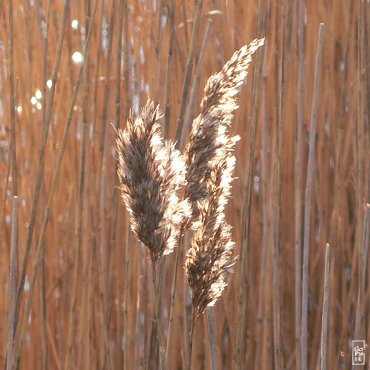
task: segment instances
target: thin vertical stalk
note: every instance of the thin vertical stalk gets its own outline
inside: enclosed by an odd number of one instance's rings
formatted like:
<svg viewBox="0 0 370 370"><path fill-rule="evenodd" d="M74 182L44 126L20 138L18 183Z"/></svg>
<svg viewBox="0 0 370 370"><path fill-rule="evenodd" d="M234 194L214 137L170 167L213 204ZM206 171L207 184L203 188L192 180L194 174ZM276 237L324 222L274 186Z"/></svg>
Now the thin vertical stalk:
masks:
<svg viewBox="0 0 370 370"><path fill-rule="evenodd" d="M324 292L322 314L321 341L321 348L320 352L321 358L321 370L327 370L328 356L328 327L329 305L330 283L330 247L327 242L325 250L325 264L324 287Z"/></svg>
<svg viewBox="0 0 370 370"><path fill-rule="evenodd" d="M179 241L176 249L176 253L175 264L172 283L171 292L171 296L169 316L167 332L167 341L166 348L165 363L167 368L170 369L169 362L170 347L172 342L173 320L173 314L175 302L176 290L178 270L180 249L182 249L184 237L181 229L179 236Z"/></svg>
<svg viewBox="0 0 370 370"><path fill-rule="evenodd" d="M369 38L368 13L368 2L364 2L364 6L365 8L363 12L364 20L364 45L363 49L365 58L365 65L366 71L370 71L370 58L369 45L370 47ZM366 99L367 107L370 107L370 73L365 73L366 79ZM367 112L368 122L370 122L370 109L367 109ZM370 194L367 195L370 196Z"/></svg>
<svg viewBox="0 0 370 370"><path fill-rule="evenodd" d="M192 304L192 298L190 289L188 281L186 274L183 274L182 279L181 291L180 288L178 293L182 294L178 294L179 300L181 305L177 316L177 320L181 323L181 337L182 341L181 343L183 350L181 354L181 367L186 370L188 360L189 344L188 346L189 341L190 323L192 312L193 305ZM180 255L180 260L184 261L184 256L186 259L186 250L190 247L191 243L191 237L189 233L185 233L184 238L184 246L185 246L183 254Z"/></svg>
<svg viewBox="0 0 370 370"><path fill-rule="evenodd" d="M124 35L123 39L124 55L124 79L125 101L125 116L128 117L132 99L132 94L130 80L130 38L129 11L128 0L124 0L123 20L124 30L123 28ZM128 352L129 335L130 333L128 329L129 325L129 314L128 310L129 294L129 279L130 259L129 255L130 231L129 220L126 220L125 225L126 238L124 275L125 277L124 298L125 302L124 309L124 337L128 339L125 341L124 362L124 370L130 370Z"/></svg>
<svg viewBox="0 0 370 370"><path fill-rule="evenodd" d="M189 336L188 360L187 363L187 370L191 370L191 365L193 345L194 330L196 318L195 315L194 307L193 306L192 313L192 319Z"/></svg>
<svg viewBox="0 0 370 370"><path fill-rule="evenodd" d="M366 283L366 275L368 259L368 254L370 235L370 204L368 203L365 207L365 215L364 220L363 231L362 244L358 254L359 271L358 278L358 288L356 308L355 327L355 331L354 338L359 340L363 337L364 319L365 321L364 310L364 305L366 293L365 291Z"/></svg>
<svg viewBox="0 0 370 370"><path fill-rule="evenodd" d="M123 23L124 4L124 0L119 0L118 19L118 31L116 40L117 44L116 60L115 95L115 130L117 131L121 125L121 113L122 109L121 98L121 76L122 52L123 44L122 46ZM112 230L109 250L112 251L112 256L115 250L116 255L113 259L111 256L112 263L116 263L116 268L120 267L122 262L121 258L122 248L117 248L118 219L119 193L119 189L114 186L111 208L113 209L112 224ZM121 330L122 315L117 315L117 327ZM118 161L115 161L115 174L117 173ZM120 287L122 283L121 278L116 284ZM119 361L122 361L121 356ZM113 284L113 280L110 284Z"/></svg>
<svg viewBox="0 0 370 370"><path fill-rule="evenodd" d="M29 298L27 302L23 320L23 323L20 334L20 338L17 350L17 360L16 369L19 370L22 348L28 322L31 309L38 270L43 252L46 231L51 211L53 206L56 187L60 176L61 166L66 148L73 116L74 108L77 98L78 93L85 64L82 64L80 68L74 89L67 120L60 149L54 171L46 207L44 211L44 215L36 252L33 275L31 281L29 294ZM83 54L86 59L89 49L91 35L92 25L94 21L99 0L96 0L93 13L91 20L89 32L86 41L85 49ZM68 8L69 6L69 0L66 1Z"/></svg>
<svg viewBox="0 0 370 370"><path fill-rule="evenodd" d="M11 156L9 156L8 161L5 182L4 192L4 196L2 206L2 211L0 221L0 241L3 240L3 232L5 219L6 211L6 207L7 195L9 184L9 180L11 168Z"/></svg>
<svg viewBox="0 0 370 370"><path fill-rule="evenodd" d="M82 141L81 150L80 169L77 212L76 225L77 246L76 247L74 259L74 264L72 296L68 316L67 338L66 351L64 365L64 369L66 370L70 369L72 365L71 360L71 355L75 336L76 338L76 326L75 322L77 313L76 312L77 300L79 289L81 263L81 252L83 240L82 227L83 229L84 215L85 177L86 177L85 168L88 135L87 128L87 114L86 110L89 88L88 89L89 73L89 61L88 56L85 56L85 73L83 95L84 107L83 120ZM86 32L89 32L89 25L87 22L86 27Z"/></svg>
<svg viewBox="0 0 370 370"><path fill-rule="evenodd" d="M102 129L100 133L99 157L101 160L98 179L99 183L97 193L100 197L99 202L100 217L99 224L100 235L99 236L99 252L101 256L102 272L103 303L104 310L105 324L106 326L106 318L108 310L110 293L109 291L108 276L109 270L108 266L109 260L108 249L106 245L107 241L107 211L106 192L107 160L107 151L106 149L107 133L106 127L108 126L107 121L110 97L110 84L111 58L113 46L114 24L114 7L112 4L108 40L108 49L106 61L106 65L104 89L102 120ZM105 352L105 356L108 350L106 347Z"/></svg>
<svg viewBox="0 0 370 370"><path fill-rule="evenodd" d="M168 138L169 136L170 124L171 102L171 88L173 69L173 57L174 45L175 23L176 0L171 0L170 7L170 36L168 53L167 64L167 71L166 90L166 94L165 117L165 137Z"/></svg>
<svg viewBox="0 0 370 370"><path fill-rule="evenodd" d="M191 120L195 102L199 87L201 74L204 61L205 54L208 42L210 30L211 29L212 21L208 20L200 52L196 71L191 91L188 108L184 125L183 129L180 136L180 150L183 150L185 143L185 139L188 135L190 128Z"/></svg>
<svg viewBox="0 0 370 370"><path fill-rule="evenodd" d="M355 330L354 339L361 339L362 324L361 326L362 316L362 305L363 293L361 281L362 277L361 245L363 233L363 213L364 187L365 183L363 174L364 144L364 117L362 109L362 98L363 94L362 87L362 72L363 68L362 63L362 32L362 15L364 11L362 2L358 2L357 32L357 75L358 79L357 104L357 120L355 161L357 165L357 189L356 193L357 197L357 217L358 217L356 225L356 248L358 252L358 267L359 271L358 275L359 279L355 322Z"/></svg>
<svg viewBox="0 0 370 370"><path fill-rule="evenodd" d="M208 308L207 311L207 318L209 330L209 334L211 351L211 360L212 370L216 370L218 369L217 364L217 350L215 332L215 326L212 308Z"/></svg>
<svg viewBox="0 0 370 370"><path fill-rule="evenodd" d="M89 171L87 150L89 141L88 127L89 123L89 94L90 66L88 57L86 64L82 89L82 136L79 185L79 191L78 206L77 210L78 214L76 223L77 229L76 231L78 247L82 252L82 265L81 284L84 288L81 293L81 309L79 314L80 330L80 335L79 339L83 345L78 348L77 361L77 368L90 368L88 359L90 356L89 352L90 344L90 313L91 311L89 301L92 281L89 278L90 270L91 252L91 248L83 248L89 239L89 234L81 232L85 229L88 223L86 217L89 204L89 187L84 185L90 183L84 179L89 179ZM84 4L85 16L85 29L88 34L89 31L89 25L91 13L91 7L90 0L85 0Z"/></svg>
<svg viewBox="0 0 370 370"><path fill-rule="evenodd" d="M128 352L129 354L129 345L128 347L130 335L129 326L129 317L128 313L129 301L129 275L130 259L129 255L130 235L130 231L128 223L128 219L125 224L126 228L125 253L125 257L124 276L125 278L124 293L124 337L126 338L124 348L124 362L123 366L124 370L129 370L129 360L128 362L129 357Z"/></svg>
<svg viewBox="0 0 370 370"><path fill-rule="evenodd" d="M18 195L18 176L16 154L16 129L15 106L15 97L14 74L14 30L13 7L13 0L9 0L8 4L9 20L9 37L8 41L9 49L9 72L10 94L9 100L10 106L11 135L11 146L12 167L13 189L13 195Z"/></svg>
<svg viewBox="0 0 370 370"><path fill-rule="evenodd" d="M363 82L362 73L363 73L362 52L363 48L362 43L362 36L363 32L362 27L362 15L364 11L363 2L359 1L358 4L357 31L357 76L358 80L357 87L357 115L356 136L355 141L356 145L355 154L356 173L357 177L356 188L357 211L356 234L356 245L355 249L360 257L361 253L361 245L363 233L363 202L365 198L364 189L365 182L364 179L364 159L365 133L364 135L365 127L364 117L362 105L363 91L362 86ZM358 259L358 267L359 271L361 263ZM360 333L356 332L356 329L361 329L357 326L355 329L355 335ZM356 321L358 324L358 318L356 313ZM362 288L360 284L358 288Z"/></svg>
<svg viewBox="0 0 370 370"><path fill-rule="evenodd" d="M185 112L190 85L191 80L194 61L195 53L198 41L199 35L200 24L203 2L203 0L197 0L195 10L192 37L188 55L187 63L184 80L181 99L179 115L177 123L176 134L175 138L178 146L179 144L183 128L183 124Z"/></svg>
<svg viewBox="0 0 370 370"><path fill-rule="evenodd" d="M295 145L295 189L294 193L295 215L295 340L296 362L297 369L300 362L300 341L302 298L301 296L302 290L302 188L302 181L303 145L304 102L304 82L305 76L304 69L305 58L304 35L305 31L304 18L304 14L305 0L300 0L298 7L299 11L298 17L299 21L298 32L298 62L297 85L298 92L297 111L297 133Z"/></svg>
<svg viewBox="0 0 370 370"><path fill-rule="evenodd" d="M310 243L310 231L311 203L312 194L315 159L315 149L316 135L317 117L319 92L320 74L324 29L324 24L321 22L319 29L319 34L314 77L313 99L310 126L310 130L309 149L305 197L304 222L304 244L303 255L302 278L302 306L301 329L301 370L307 370L308 366L307 358L308 346L308 306L309 284L309 271Z"/></svg>
<svg viewBox="0 0 370 370"><path fill-rule="evenodd" d="M370 203L367 203L365 207L364 228L363 240L361 254L360 253L361 265L361 272L360 274L361 278L360 283L362 287L362 290L365 291L366 277L366 273L369 271L367 266L369 262L368 262L370 238Z"/></svg>
<svg viewBox="0 0 370 370"><path fill-rule="evenodd" d="M98 257L96 264L98 272L97 275L98 285L102 292L99 297L99 301L102 305L102 310L105 311L106 292L105 285L103 281L105 274L101 273L104 269L106 248L101 245L103 239L102 234L105 234L102 230L102 225L105 221L101 214L101 197L98 196L102 194L100 187L101 183L101 172L103 160L101 153L103 140L105 140L105 136L101 134L99 128L103 119L100 121L99 117L101 117L98 112L99 104L99 92L100 68L102 56L105 54L102 52L103 36L103 28L104 16L106 12L107 0L102 0L101 5L100 12L98 38L97 42L99 46L96 50L95 73L94 80L96 81L93 96L93 128L94 132L97 136L97 150L99 154L96 163L94 163L94 170L98 171L98 176L92 177L94 185L95 205L97 209L93 214L93 221L94 225L93 228L98 230L95 235L95 242L94 247L98 249L94 251ZM103 329L103 334L99 333L103 340L105 346L99 346L97 357L100 361L101 357L100 354L103 350L105 354L106 352L108 344L106 338L107 338L105 325L101 315L100 316L101 322ZM104 113L106 102L106 89L104 89L103 110ZM104 87L107 83L107 80L104 80ZM103 366L100 362L98 366ZM103 129L106 127L103 123Z"/></svg>
<svg viewBox="0 0 370 370"><path fill-rule="evenodd" d="M237 300L236 321L238 324L235 331L235 347L233 356L235 363L235 367L240 370L245 369L245 356L242 355L246 348L247 318L248 296L248 248L250 233L250 222L251 208L254 153L258 120L259 104L263 62L265 54L265 47L261 53L257 52L252 91L252 111L250 121L250 127L248 131L248 144L249 146L248 155L245 198L242 214L242 226L240 256L240 283ZM258 37L265 37L268 14L270 13L271 2L269 1L264 5L261 17L258 17L258 24L257 28ZM261 10L261 2L258 2Z"/></svg>
<svg viewBox="0 0 370 370"><path fill-rule="evenodd" d="M9 163L11 164L12 176L12 185L13 197L18 195L18 177L17 160L16 149L17 145L16 138L16 128L15 105L14 59L14 28L13 5L13 0L9 0L8 5L9 27L8 39L9 55L9 72L10 94L9 100L11 132L10 149L11 162L9 158ZM15 254L14 259L17 259L18 249L18 228L13 225L11 238L12 252L14 248ZM14 336L17 326L16 321L16 312L9 312L13 317L13 322L10 324L14 326L11 333ZM8 358L7 366L13 362L14 338L12 338L11 348L7 347L11 350L11 358ZM13 307L13 299L11 303L12 304L11 309L16 311L17 303L15 303L15 307ZM13 206L17 204L17 198L13 198ZM14 268L18 269L17 263L14 263ZM16 280L9 282L16 285ZM17 275L17 271L15 271L15 276Z"/></svg>
<svg viewBox="0 0 370 370"><path fill-rule="evenodd" d="M216 49L220 55L221 61L225 60L225 54L227 51L227 46L228 46L225 39L225 32L221 32L216 34L215 37L213 41L216 48ZM213 8L223 12L222 6L221 1L222 0L212 0L212 4ZM215 28L221 28L221 30L223 26L222 23L223 17L217 17L217 18L213 20L215 24ZM261 0L258 0L258 10L256 10L256 15L260 9L261 4ZM222 2L224 5L225 3L225 8L227 9L226 3Z"/></svg>
<svg viewBox="0 0 370 370"><path fill-rule="evenodd" d="M268 142L269 144L268 129L266 115L266 99L265 86L262 91L262 113L261 111L262 119L261 170L261 179L262 184L261 188L262 210L263 223L262 240L262 248L260 274L258 279L259 281L259 290L257 316L257 331L258 335L257 340L257 348L254 366L256 368L259 366L264 366L262 363L263 349L266 348L266 344L263 340L264 330L264 323L266 315L266 300L268 265L268 259L269 219L268 215L269 211L269 196L270 188L267 184L273 183L269 181L268 150Z"/></svg>
<svg viewBox="0 0 370 370"><path fill-rule="evenodd" d="M189 43L189 39L187 27L187 17L186 6L187 2L186 0L182 0L182 6L181 4L183 20L184 28L184 33L186 45L188 48Z"/></svg>
<svg viewBox="0 0 370 370"><path fill-rule="evenodd" d="M11 240L10 267L10 271L8 291L9 302L8 311L8 322L7 345L7 365L6 370L13 370L14 344L14 339L15 329L14 322L16 299L17 295L16 294L17 289L16 285L17 273L17 252L18 244L17 246L18 224L18 197L14 195L13 199L12 210L12 223Z"/></svg>
<svg viewBox="0 0 370 370"><path fill-rule="evenodd" d="M153 278L153 282L155 295L155 299L153 311L153 315L151 333L149 354L147 364L148 362L148 370L156 370L161 369L159 352L160 348L160 336L159 331L160 333L159 318L159 309L160 299L159 295L160 289L159 278L159 274L157 270L159 265L152 263Z"/></svg>
<svg viewBox="0 0 370 370"><path fill-rule="evenodd" d="M237 364L237 369L241 370L245 369L245 357L241 354L245 352L246 344L247 322L248 288L248 248L250 232L250 220L252 196L253 171L254 163L254 152L256 140L256 135L258 120L258 113L260 94L260 89L262 73L262 64L264 57L264 53L265 47L262 52L256 52L256 65L254 73L252 92L252 110L250 122L250 128L248 134L248 140L249 148L248 152L247 181L242 218L242 230L240 256L240 285L238 295L237 317L236 321L238 324L236 330L236 343L234 353L234 357Z"/></svg>
<svg viewBox="0 0 370 370"><path fill-rule="evenodd" d="M142 309L142 305L144 300L144 296L145 292L144 291L145 277L140 272L137 279L137 285L136 310L136 317L140 317ZM141 351L143 350L142 346L136 346L135 351L134 362L135 366L134 370L139 370L142 365L141 361ZM135 338L139 338L145 330L143 325L141 321L137 319L135 325ZM147 266L143 266L144 270ZM140 265L144 265L143 263Z"/></svg>
<svg viewBox="0 0 370 370"><path fill-rule="evenodd" d="M47 322L47 311L46 288L46 266L45 255L43 255L42 260L42 305L43 327L43 340L44 362L44 370L49 370L49 354L48 345ZM46 82L48 78L48 65L47 61L48 51L49 31L50 19L50 14L51 0L48 0L47 8L46 33L44 40L43 66L43 88L42 97L43 101L42 122L45 122L46 116L46 99L47 87Z"/></svg>
<svg viewBox="0 0 370 370"><path fill-rule="evenodd" d="M29 260L32 241L39 199L44 173L46 147L50 123L53 113L53 106L56 82L60 64L65 30L69 12L69 0L64 3L61 28L58 37L56 53L56 57L51 78L52 84L50 91L50 95L48 100L47 111L43 125L41 142L41 146L38 163L39 163L32 203L31 214L27 234L26 245L22 265L18 287L16 308L15 321L15 325L17 325L18 321L20 306L24 290L24 286L28 262Z"/></svg>
<svg viewBox="0 0 370 370"><path fill-rule="evenodd" d="M106 271L104 280L106 293L106 297L104 317L104 324L108 335L109 331L112 307L111 300L113 277L113 266L114 260L112 250L113 249L104 247L107 242L107 230L108 208L106 200L107 171L107 148L105 144L107 138L107 134L106 130L110 96L111 96L109 84L110 78L110 71L111 67L109 62L112 58L113 43L115 31L115 15L117 11L117 7L116 2L113 1L111 13L109 33L109 40L107 61L106 80L107 83L104 100L103 119L104 134L102 157L101 182L100 186L101 192L101 220L102 226L101 230L102 242L101 244L103 256L105 255L105 260L104 271ZM108 362L111 369L112 367L112 360L108 346L105 350L104 368L105 370ZM110 245L110 240L107 244Z"/></svg>
<svg viewBox="0 0 370 370"><path fill-rule="evenodd" d="M124 43L123 41L124 49L124 67L125 95L126 101L125 112L125 116L128 117L131 106L132 95L130 79L130 38L129 15L129 11L128 0L124 0L124 11L123 15L124 29Z"/></svg>
<svg viewBox="0 0 370 370"><path fill-rule="evenodd" d="M162 69L164 63L161 63L164 29L166 28L162 27L163 18L167 21L167 15L165 15L167 12L167 1L163 0L157 1L153 4L153 8L155 9L154 13L157 17L157 27L155 40L153 36L155 56L156 58L155 70L156 69L155 73L157 77L156 80L157 84L156 89L156 96L159 100L163 93L163 87L164 85ZM133 94L135 89L133 88Z"/></svg>
<svg viewBox="0 0 370 370"><path fill-rule="evenodd" d="M285 96L285 82L284 69L285 51L284 47L285 35L286 3L282 0L282 12L281 23L279 26L279 11L277 11L276 28L276 45L280 44L279 49L276 49L276 74L277 81L275 92L276 92L277 114L277 127L278 127L276 139L277 143L276 147L277 151L276 156L277 160L276 173L275 201L274 218L275 219L273 245L273 315L274 359L274 365L276 370L281 369L283 365L282 360L281 327L281 314L280 310L281 306L280 283L280 272L281 224L282 202L282 159L283 137L283 107ZM279 33L281 39L278 40Z"/></svg>
<svg viewBox="0 0 370 370"><path fill-rule="evenodd" d="M106 0L102 0L100 14L99 22L100 28L99 36L97 41L99 46L96 51L95 69L95 73L94 80L96 81L95 86L93 97L93 124L94 132L98 132L97 121L99 117L98 110L98 96L99 86L98 82L99 80L100 66L100 62L102 54L101 49L103 33L103 22L106 3ZM100 141L99 144L100 146Z"/></svg>
<svg viewBox="0 0 370 370"><path fill-rule="evenodd" d="M116 69L115 102L115 128L117 131L120 126L121 116L121 75L122 51L123 47L122 42L123 22L124 10L124 6L125 0L119 0L118 21L118 32L116 42L117 40L117 52ZM115 193L119 194L119 190Z"/></svg>

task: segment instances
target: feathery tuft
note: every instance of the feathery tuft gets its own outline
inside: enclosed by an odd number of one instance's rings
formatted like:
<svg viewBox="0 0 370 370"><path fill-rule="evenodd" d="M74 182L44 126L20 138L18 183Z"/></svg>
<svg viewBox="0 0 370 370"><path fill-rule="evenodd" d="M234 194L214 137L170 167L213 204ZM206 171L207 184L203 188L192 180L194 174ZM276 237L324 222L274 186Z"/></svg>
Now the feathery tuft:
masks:
<svg viewBox="0 0 370 370"><path fill-rule="evenodd" d="M236 51L229 61L225 64L221 71L211 76L207 82L204 91L204 96L201 103L201 112L197 118L193 121L190 139L185 152L186 163L187 167L185 197L189 198L193 211L193 221L198 217L199 211L197 203L199 200L207 196L206 184L214 165L220 158L233 151L235 147L235 143L239 140L239 136L229 137L227 134L234 115L234 111L238 108L237 101L237 96L244 81L247 75L248 66L251 61L252 54L264 43L264 39L258 39Z"/></svg>
<svg viewBox="0 0 370 370"><path fill-rule="evenodd" d="M180 227L191 214L190 206L187 201L180 201L178 195L179 188L185 184L185 164L179 151L175 149L174 145L168 142L164 142L160 133L160 126L162 115L159 106L155 107L153 102L148 99L147 103L135 120L131 112L127 124L127 129L119 131L117 140L118 162L118 173L122 198L131 216L131 228L136 237L148 247L152 262L156 263L162 255L171 253L176 245L180 231Z"/></svg>
<svg viewBox="0 0 370 370"><path fill-rule="evenodd" d="M192 290L193 305L196 318L204 312L207 306L212 306L221 295L227 284L226 277L234 262L232 255L234 243L231 239L231 227L225 222L224 211L230 192L232 177L231 177L235 164L235 157L229 154L217 163L212 170L207 185L208 196L198 202L199 216L198 220L194 224L194 234L191 247L188 251L185 267L189 284Z"/></svg>
<svg viewBox="0 0 370 370"><path fill-rule="evenodd" d="M192 291L194 320L200 316L209 305L213 305L221 295L227 284L226 277L235 260L232 256L234 243L231 239L231 228L225 221L225 207L230 196L231 190L232 175L235 165L234 147L239 136L229 136L228 131L234 112L238 108L237 101L237 95L247 75L248 66L251 61L251 55L265 42L261 39L253 41L249 46L244 46L232 56L220 72L210 77L206 84L204 96L201 105L201 113L193 122L189 143L186 148L186 163L187 167L185 196L189 198L192 208L192 225L195 230L190 249L188 251L185 265L188 281Z"/></svg>

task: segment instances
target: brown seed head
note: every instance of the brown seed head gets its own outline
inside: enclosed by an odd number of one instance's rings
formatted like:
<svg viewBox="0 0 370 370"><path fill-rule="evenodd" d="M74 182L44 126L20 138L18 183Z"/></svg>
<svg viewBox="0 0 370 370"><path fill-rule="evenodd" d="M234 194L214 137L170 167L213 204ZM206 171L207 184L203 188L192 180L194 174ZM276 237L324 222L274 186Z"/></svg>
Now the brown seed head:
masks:
<svg viewBox="0 0 370 370"><path fill-rule="evenodd" d="M122 198L131 216L131 227L136 237L148 247L152 262L156 263L162 255L171 253L176 245L181 226L190 215L190 208L187 201L180 201L178 195L179 188L185 184L185 166L180 152L169 142L164 142L160 133L160 125L162 117L159 107L155 107L153 102L148 100L145 106L135 120L131 113L127 123L127 129L119 131L117 140L118 162L118 173Z"/></svg>
<svg viewBox="0 0 370 370"><path fill-rule="evenodd" d="M234 111L238 108L237 101L237 96L241 87L247 75L248 66L251 61L252 54L264 43L264 39L254 41L249 45L243 46L240 50L236 51L229 61L226 63L220 72L215 74L208 79L204 91L204 95L201 105L201 111L198 117L193 121L189 143L186 148L185 157L187 167L185 196L189 199L193 209L193 222L199 214L197 202L201 199L207 196L206 184L214 165L218 162L220 158L233 151L235 147L235 143L239 140L238 136L228 137L228 130L234 115Z"/></svg>
<svg viewBox="0 0 370 370"><path fill-rule="evenodd" d="M191 246L187 253L187 257L185 267L189 284L192 290L193 306L197 317L203 313L207 306L212 306L221 295L227 284L226 277L234 261L232 254L234 243L231 239L231 227L225 222L224 211L230 192L232 177L231 175L235 165L235 157L229 153L226 157L221 159L213 168L207 183L207 190L208 196L198 202L199 216L198 220L194 224L195 230Z"/></svg>
<svg viewBox="0 0 370 370"><path fill-rule="evenodd" d="M225 207L230 196L232 176L235 165L234 149L238 136L230 137L227 132L233 118L234 111L238 108L237 97L239 90L247 75L248 66L251 61L251 56L265 40L254 40L249 46L245 46L235 53L220 72L210 77L207 82L201 106L201 113L193 122L189 143L186 148L186 163L187 167L185 196L189 198L192 208L192 218L194 234L185 265L188 281L192 291L194 313L196 318L200 316L209 305L213 305L221 295L227 284L226 277L235 260L231 255L235 244L231 239L231 228L225 221Z"/></svg>

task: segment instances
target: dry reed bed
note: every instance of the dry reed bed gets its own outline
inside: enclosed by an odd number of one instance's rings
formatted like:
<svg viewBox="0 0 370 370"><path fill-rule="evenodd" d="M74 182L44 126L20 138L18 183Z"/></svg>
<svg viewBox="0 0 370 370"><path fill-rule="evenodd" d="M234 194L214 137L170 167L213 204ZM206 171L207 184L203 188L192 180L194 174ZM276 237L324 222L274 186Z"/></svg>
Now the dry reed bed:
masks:
<svg viewBox="0 0 370 370"><path fill-rule="evenodd" d="M328 338L326 355L327 369L349 368L351 359L350 340L356 336L370 343L368 250L369 242L369 107L368 2L329 1L321 4L310 2L228 2L219 0L203 2L194 52L194 63L187 101L193 101L191 117L196 117L206 78L220 69L233 52L256 37L266 37L266 46L256 57L240 99L240 108L231 127L232 133L242 136L236 147L236 177L226 214L240 259L222 297L194 329L193 368L212 368L211 362L217 362L217 368L242 369L299 368L306 349L309 369L326 367L320 358L321 336ZM13 266L19 284L26 247L39 167L44 127L48 124L44 172L41 176L34 229L26 273L26 282L21 298L13 352L18 353L21 337L23 341L20 369L60 369L143 368L148 354L154 294L146 252L129 233L127 213L119 202L118 181L116 174L115 133L110 124L117 128L125 125L129 109L144 104L148 95L163 107L169 123L169 138L175 138L195 11L193 2L177 2L173 22L173 57L168 54L171 35L171 1L153 2L109 0L97 2L96 14L91 23L96 1L70 2L59 65L57 52L64 3L52 1L4 1L0 3L0 83L0 248L0 358L3 365L9 345L7 316L17 293L11 288L13 300L9 299L11 250L18 263ZM171 369L185 365L188 352L188 335L191 319L189 291L183 267L189 241L186 237L180 253L173 317L173 333L168 355ZM320 75L314 160L309 233L304 230L308 157L319 22L325 23ZM166 338L176 254L167 256L161 295L162 337ZM309 237L308 324L308 342L301 339L303 235ZM70 58L75 50L82 50L90 28L90 44L75 103L71 99L81 66L74 64ZM330 243L330 265L327 332L323 313L325 257L325 243ZM69 124L59 176L54 176L65 128ZM33 276L35 283L28 325L25 319ZM56 73L55 96L44 84ZM38 88L43 94L38 106L30 103ZM12 133L16 143L16 167L8 160L13 154ZM18 195L18 217L15 208L11 219L14 195ZM191 90L195 76L199 76L198 89ZM71 27L72 18L80 21L77 30ZM13 27L13 59L10 45ZM18 219L18 235L12 227ZM14 75L9 63L14 59ZM207 33L208 18L213 21Z"/></svg>

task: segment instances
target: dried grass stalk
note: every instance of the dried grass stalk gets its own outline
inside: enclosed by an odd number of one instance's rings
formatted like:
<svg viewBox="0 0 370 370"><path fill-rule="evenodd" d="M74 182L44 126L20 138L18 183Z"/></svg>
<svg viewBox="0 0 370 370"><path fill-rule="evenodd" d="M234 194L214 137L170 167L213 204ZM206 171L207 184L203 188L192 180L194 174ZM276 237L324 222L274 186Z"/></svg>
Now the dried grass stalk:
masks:
<svg viewBox="0 0 370 370"><path fill-rule="evenodd" d="M187 167L185 197L190 199L193 211L193 221L198 217L199 211L197 202L207 196L207 183L213 168L218 160L234 150L236 141L239 140L239 136L228 137L227 134L234 115L234 111L238 108L237 100L237 96L241 87L247 75L248 66L251 61L252 54L264 43L264 39L258 39L236 51L229 61L225 64L221 71L211 76L207 82L204 91L204 96L201 103L201 111L199 115L193 122L188 145L186 147L185 155Z"/></svg>
<svg viewBox="0 0 370 370"><path fill-rule="evenodd" d="M148 100L145 106L135 120L131 112L127 124L127 129L119 131L117 140L118 162L118 173L122 198L131 216L131 228L136 237L148 247L153 265L157 262L161 256L171 253L176 245L180 231L180 227L190 215L190 207L187 201L180 201L178 194L180 187L185 184L185 164L179 151L169 142L163 140L160 131L162 116L159 106L155 107L153 102Z"/></svg>

